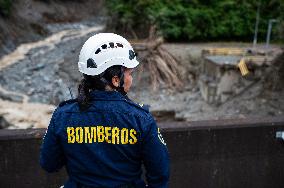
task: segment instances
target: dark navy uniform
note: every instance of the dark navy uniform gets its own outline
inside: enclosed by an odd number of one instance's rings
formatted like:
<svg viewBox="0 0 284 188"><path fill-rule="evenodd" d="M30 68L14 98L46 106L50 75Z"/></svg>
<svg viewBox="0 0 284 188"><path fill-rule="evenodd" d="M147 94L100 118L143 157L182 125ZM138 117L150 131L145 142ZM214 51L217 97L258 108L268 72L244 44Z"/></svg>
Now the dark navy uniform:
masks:
<svg viewBox="0 0 284 188"><path fill-rule="evenodd" d="M154 119L147 108L133 102L125 96L115 91L91 91L91 107L86 111L80 112L78 104L75 100L67 101L59 105L53 114L41 147L40 160L40 164L47 172L54 172L65 166L70 179L64 185L65 188L78 187L145 187L144 181L141 180L141 165L144 164L146 171L146 179L149 188L161 188L168 187L169 173L169 159L166 144L160 134Z"/></svg>

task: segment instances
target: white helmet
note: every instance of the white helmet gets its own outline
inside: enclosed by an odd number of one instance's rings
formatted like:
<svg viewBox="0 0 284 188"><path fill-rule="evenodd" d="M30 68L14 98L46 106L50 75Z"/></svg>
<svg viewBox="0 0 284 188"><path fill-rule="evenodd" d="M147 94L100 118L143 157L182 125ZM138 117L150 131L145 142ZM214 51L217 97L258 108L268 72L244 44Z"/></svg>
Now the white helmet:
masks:
<svg viewBox="0 0 284 188"><path fill-rule="evenodd" d="M80 72L89 75L98 75L103 72L108 68L114 65L121 65L128 68L132 68L136 67L139 63L136 59L136 55L130 43L124 38L116 34L112 33L99 33L89 38L84 44L80 52L78 66Z"/></svg>

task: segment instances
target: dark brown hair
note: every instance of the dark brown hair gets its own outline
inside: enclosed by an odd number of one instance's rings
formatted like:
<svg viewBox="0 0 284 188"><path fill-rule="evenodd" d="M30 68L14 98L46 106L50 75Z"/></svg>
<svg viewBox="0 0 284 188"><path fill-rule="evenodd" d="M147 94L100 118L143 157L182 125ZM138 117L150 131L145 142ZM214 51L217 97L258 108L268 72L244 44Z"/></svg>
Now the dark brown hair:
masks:
<svg viewBox="0 0 284 188"><path fill-rule="evenodd" d="M78 100L80 110L83 111L87 110L90 107L91 103L91 99L90 92L93 90L99 90L104 91L106 90L106 86L108 85L113 88L114 88L120 92L124 95L125 95L124 89L121 87L123 84L123 79L124 69L125 68L120 65L115 65L111 67L110 67L104 71L104 72L99 75L93 76L83 74L83 78L80 83L78 87L78 93L77 102ZM121 81L120 87L117 88L113 86L112 82L112 78L117 75L120 79L120 83Z"/></svg>

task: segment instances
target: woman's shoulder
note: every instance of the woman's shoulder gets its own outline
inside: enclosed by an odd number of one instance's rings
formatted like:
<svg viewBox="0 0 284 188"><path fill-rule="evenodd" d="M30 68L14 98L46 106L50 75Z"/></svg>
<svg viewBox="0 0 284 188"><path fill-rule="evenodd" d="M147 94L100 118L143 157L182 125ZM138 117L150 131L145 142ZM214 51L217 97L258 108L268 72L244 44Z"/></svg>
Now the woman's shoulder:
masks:
<svg viewBox="0 0 284 188"><path fill-rule="evenodd" d="M60 113L60 112L75 111L73 110L77 109L77 99L68 99L70 100L66 100L59 103L55 110L55 112Z"/></svg>
<svg viewBox="0 0 284 188"><path fill-rule="evenodd" d="M132 111L141 116L143 116L147 117L151 115L150 111L149 110L150 106L148 105L143 104L141 103L137 103L129 99L124 101L126 102L128 107L127 108Z"/></svg>
<svg viewBox="0 0 284 188"><path fill-rule="evenodd" d="M150 106L148 105L142 104L142 103L128 102L128 103L138 109L147 113L149 113L149 110Z"/></svg>
<svg viewBox="0 0 284 188"><path fill-rule="evenodd" d="M77 99L71 99L67 100L60 102L58 106L61 107L66 106L64 105L71 104L77 102Z"/></svg>

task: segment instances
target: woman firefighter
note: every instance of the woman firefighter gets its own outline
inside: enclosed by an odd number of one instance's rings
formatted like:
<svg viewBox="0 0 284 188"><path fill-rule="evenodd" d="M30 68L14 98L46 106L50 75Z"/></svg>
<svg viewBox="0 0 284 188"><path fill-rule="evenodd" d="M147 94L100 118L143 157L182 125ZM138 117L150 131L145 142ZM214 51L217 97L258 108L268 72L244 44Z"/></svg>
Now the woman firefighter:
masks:
<svg viewBox="0 0 284 188"><path fill-rule="evenodd" d="M65 165L69 178L64 185L65 188L93 188L100 187L131 188L138 187L161 188L168 187L169 175L169 158L166 145L158 130L156 123L148 109L144 106L136 104L127 97L127 93L132 85L132 73L134 69L139 63L136 59L136 55L128 41L122 37L118 35L110 33L99 33L89 38L82 47L79 58L78 67L80 72L83 73L83 78L78 88L78 98L63 102L57 107L53 114L41 147L40 158L40 165L48 172L56 172ZM146 182L141 178L142 172L142 164L146 172L145 177Z"/></svg>

